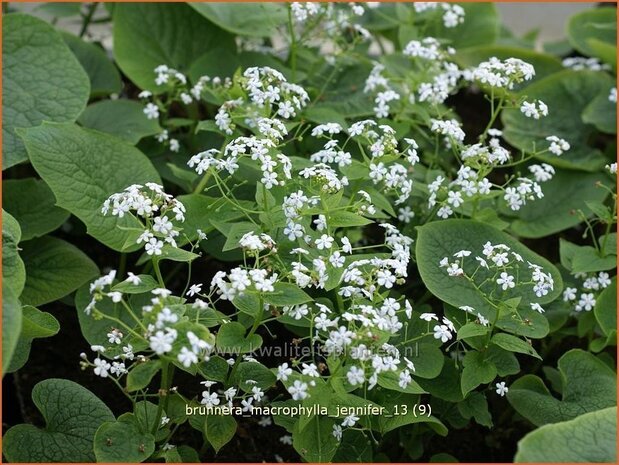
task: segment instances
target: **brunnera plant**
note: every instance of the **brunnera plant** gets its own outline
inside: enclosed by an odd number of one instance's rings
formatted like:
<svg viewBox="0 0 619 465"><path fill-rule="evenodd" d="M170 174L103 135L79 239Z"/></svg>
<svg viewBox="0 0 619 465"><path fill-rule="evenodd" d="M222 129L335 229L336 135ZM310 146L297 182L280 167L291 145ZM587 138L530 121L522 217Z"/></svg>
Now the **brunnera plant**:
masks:
<svg viewBox="0 0 619 465"><path fill-rule="evenodd" d="M45 420L45 429L22 423L5 432L3 453L8 461L198 462L227 451L241 427L270 428L293 459L314 462L453 460L449 436L474 423L492 432L517 419L524 433L543 425L519 441L516 461L611 461L615 459L616 211L615 9L600 8L575 15L568 24L569 41L534 52L532 37L516 38L500 29L494 4L414 3L410 4L226 3L85 5L80 38L30 15L11 11L3 21L3 110L3 373L26 369L33 341L64 331L51 310L56 302L74 307L81 332L90 350L71 355L92 382L118 388L123 404L107 405L85 386L50 375L34 387L31 398ZM113 57L85 36L98 8L113 32ZM575 433L597 439L595 451L574 450L568 439ZM80 14L77 10L50 10L51 15ZM285 460L278 454L261 460Z"/></svg>

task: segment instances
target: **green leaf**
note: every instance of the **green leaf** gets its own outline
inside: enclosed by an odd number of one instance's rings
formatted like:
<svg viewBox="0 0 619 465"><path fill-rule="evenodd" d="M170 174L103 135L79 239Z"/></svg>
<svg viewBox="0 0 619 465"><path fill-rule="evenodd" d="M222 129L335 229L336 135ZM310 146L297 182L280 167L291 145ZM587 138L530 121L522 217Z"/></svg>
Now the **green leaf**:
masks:
<svg viewBox="0 0 619 465"><path fill-rule="evenodd" d="M600 293L596 300L596 304L594 310L595 317L603 332L607 337L617 332L617 283L616 278L613 278L612 283Z"/></svg>
<svg viewBox="0 0 619 465"><path fill-rule="evenodd" d="M348 227L363 226L372 223L372 221L360 215L350 212L340 210L329 213L328 223L330 227L334 228L343 227Z"/></svg>
<svg viewBox="0 0 619 465"><path fill-rule="evenodd" d="M33 402L45 419L46 425L43 430L28 424L20 424L9 429L3 439L3 453L10 462L94 462L93 441L96 431L102 423L114 420L114 416L108 407L91 392L77 383L67 380L51 378L37 383L32 392Z"/></svg>
<svg viewBox="0 0 619 465"><path fill-rule="evenodd" d="M122 421L121 420L107 422L102 424L97 431L94 440L94 451L97 462L120 462L139 463L144 461L154 452L155 446L155 442L154 437L150 434L140 432L138 426L135 421Z"/></svg>
<svg viewBox="0 0 619 465"><path fill-rule="evenodd" d="M161 362L158 360L153 360L142 363L140 363L130 370L127 376L126 383L126 388L128 392L133 392L144 388L148 386L161 367Z"/></svg>
<svg viewBox="0 0 619 465"><path fill-rule="evenodd" d="M298 305L312 300L311 297L295 284L278 282L274 286L275 291L268 293L264 293L263 298L264 302L277 307Z"/></svg>
<svg viewBox="0 0 619 465"><path fill-rule="evenodd" d="M140 294L151 291L159 286L158 282L150 275L142 274L136 276L140 279L140 283L136 285L126 280L119 283L113 286L111 290L122 292L128 294Z"/></svg>
<svg viewBox="0 0 619 465"><path fill-rule="evenodd" d="M264 365L258 362L242 362L238 365L233 381L234 385L237 385L247 393L251 393L252 388L256 386L263 390L265 390L273 386L276 381L276 376Z"/></svg>
<svg viewBox="0 0 619 465"><path fill-rule="evenodd" d="M530 319L529 323L513 318L509 312L499 319L497 326L505 331L529 337L537 338L545 336L548 331L548 323L544 317L528 307L531 302L547 303L553 301L562 291L562 279L558 270L547 260L536 254L507 234L487 225L471 220L452 219L438 222L432 222L418 228L418 237L416 245L416 253L418 266L421 277L428 290L445 302L455 307L468 305L487 318L492 319L496 314L496 310L489 305L482 294L468 280L451 277L438 264L443 257L451 257L460 250L472 251L473 256L480 253L484 242L504 244L523 257L524 263L517 263L519 275L523 277L530 273L527 261L537 264L554 278L554 289L545 296L537 298L530 285L521 285L513 291L503 293L500 300L505 302L512 298L521 298L518 311L523 319ZM466 263L476 262L472 259L465 263L465 271L471 274L475 265L468 269ZM483 280L486 276L478 272L475 279Z"/></svg>
<svg viewBox="0 0 619 465"><path fill-rule="evenodd" d="M616 46L617 40L617 19L616 10L612 8L597 8L584 11L576 14L570 18L567 27L567 33L569 41L574 48L586 56L597 56L596 51L590 44L590 39L596 39L601 42Z"/></svg>
<svg viewBox="0 0 619 465"><path fill-rule="evenodd" d="M73 54L53 27L41 20L24 14L9 14L4 16L3 39L3 74L2 87L3 99L2 112L3 116L2 133L3 170L28 159L24 145L15 132L14 128L27 128L39 125L42 121L73 122L86 105L89 94L89 86L88 77Z"/></svg>
<svg viewBox="0 0 619 465"><path fill-rule="evenodd" d="M438 37L444 40L457 49L482 45L488 45L494 43L498 37L500 21L496 5L492 3L463 3L461 5L465 12L465 22L453 28L446 28L441 20L429 21L424 31L424 36ZM403 48L407 43L400 43Z"/></svg>
<svg viewBox="0 0 619 465"><path fill-rule="evenodd" d="M57 229L68 219L71 213L56 206L55 196L43 180L31 178L4 180L2 184L3 204L7 212L14 216L20 225L22 234L21 240L25 241L33 238L42 236Z"/></svg>
<svg viewBox="0 0 619 465"><path fill-rule="evenodd" d="M121 191L131 184L151 182L161 183L158 173L145 155L135 148L117 138L70 124L45 123L38 127L20 131L35 169L51 189L57 199L57 205L68 210L84 222L90 234L110 248L121 251L130 232L118 227L135 228L140 227L139 221L133 217L126 215L122 218L101 214L102 203L112 194ZM139 248L137 243L130 251Z"/></svg>
<svg viewBox="0 0 619 465"><path fill-rule="evenodd" d="M237 426L236 420L230 415L208 415L205 419L205 435L207 440L214 448L216 453L233 438L236 432Z"/></svg>
<svg viewBox="0 0 619 465"><path fill-rule="evenodd" d="M193 62L208 50L220 47L231 51L235 49L233 37L207 20L184 3L120 3L115 5L113 38L114 44L114 54L119 67L138 87L155 92L160 92L166 89L155 84L155 67L164 64L186 73Z"/></svg>
<svg viewBox="0 0 619 465"><path fill-rule="evenodd" d="M413 405L407 405L406 413L402 414L383 415L379 416L378 420L380 433L384 434L407 425L412 424L427 423L432 424L435 430L442 436L446 436L448 431L444 424L438 419L432 416L422 415L413 410Z"/></svg>
<svg viewBox="0 0 619 465"><path fill-rule="evenodd" d="M594 129L591 125L583 124L581 114L594 98L612 85L612 80L607 74L598 72L565 70L547 77L528 86L522 94L529 102L539 98L549 106L549 115L538 120L528 118L517 109L507 109L502 112L505 140L515 147L529 153L533 152L534 146L537 150L546 149L550 143L545 140L547 136L554 135L564 139L571 145L570 150L560 156L549 153L538 156L541 160L561 168L576 169L594 172L606 165L606 160L601 151L590 144Z"/></svg>
<svg viewBox="0 0 619 465"><path fill-rule="evenodd" d="M564 381L561 400L553 397L541 379L532 375L525 375L512 384L507 395L509 401L516 411L537 426L573 419L580 414L616 405L616 375L613 370L593 355L579 349L572 349L559 359L558 368Z"/></svg>
<svg viewBox="0 0 619 465"><path fill-rule="evenodd" d="M242 36L263 37L270 36L277 32L279 27L287 23L288 19L288 6L284 4L270 3L260 3L253 3L239 4L231 3L190 3L190 6L213 23L225 30L234 34Z"/></svg>
<svg viewBox="0 0 619 465"><path fill-rule="evenodd" d="M541 360L542 359L530 343L510 334L498 333L491 338L491 343L496 345L508 351L520 353L532 356Z"/></svg>
<svg viewBox="0 0 619 465"><path fill-rule="evenodd" d="M75 297L75 305L82 335L90 345L99 345L108 346L108 340L107 335L114 325L110 320L104 318L96 319L91 315L87 315L84 310L91 300L88 283L77 290ZM104 314L120 320L130 327L135 326L135 321L126 310L123 305L119 303L115 304L108 298L97 302L95 309Z"/></svg>
<svg viewBox="0 0 619 465"><path fill-rule="evenodd" d="M211 356L209 360L200 364L198 369L199 371L205 379L223 382L226 381L228 372L229 370L229 366L225 359L219 356Z"/></svg>
<svg viewBox="0 0 619 465"><path fill-rule="evenodd" d="M602 90L595 99L592 100L582 113L582 118L583 122L594 126L600 131L610 134L616 134L617 118L616 103L609 101L610 90L610 86L606 91Z"/></svg>
<svg viewBox="0 0 619 465"><path fill-rule="evenodd" d="M493 426L492 417L488 409L488 404L484 393L478 392L472 392L461 402L457 403L460 414L465 418L468 419L474 418L477 423L490 428Z"/></svg>
<svg viewBox="0 0 619 465"><path fill-rule="evenodd" d="M120 74L115 66L108 56L103 48L93 43L86 42L74 35L64 31L62 31L62 38L69 47L87 73L90 80L90 94L94 97L105 96L120 93L122 85Z"/></svg>
<svg viewBox="0 0 619 465"><path fill-rule="evenodd" d="M601 257L596 249L591 246L582 246L576 248L572 257L571 264L572 265L571 269L572 273L585 273L602 271L607 270L611 270L616 267L617 261L617 255L608 255Z"/></svg>
<svg viewBox="0 0 619 465"><path fill-rule="evenodd" d="M333 418L321 416L313 416L301 432L298 421L294 424L292 435L294 448L306 462L330 462L337 450L339 443L332 433L332 429L335 422Z"/></svg>
<svg viewBox="0 0 619 465"><path fill-rule="evenodd" d="M558 170L552 180L543 183L542 188L545 196L541 199L537 199L528 203L515 213L506 207L501 208L504 213L515 217L510 228L516 235L529 238L545 237L572 227L582 222L581 218L575 211L582 210L587 214L586 202L591 201L602 202L608 195L608 191L597 186L597 182L604 182L606 177L603 173L588 173L562 170Z"/></svg>
<svg viewBox="0 0 619 465"><path fill-rule="evenodd" d="M72 292L93 278L99 275L99 270L97 266L90 258L77 248L68 242L49 236L23 243L22 257L26 268L26 282L21 297L22 303L35 306L45 304L61 298Z"/></svg>
<svg viewBox="0 0 619 465"><path fill-rule="evenodd" d="M495 378L497 374L497 370L494 364L490 360L485 358L483 353L472 351L468 351L464 357L463 362L463 367L461 382L462 393L466 396L467 393L481 384L486 384L492 382Z"/></svg>
<svg viewBox="0 0 619 465"><path fill-rule="evenodd" d="M235 322L231 322L222 325L217 334L216 344L221 351L233 353L247 353L258 349L262 344L262 338L255 333L248 338L245 337L245 329L242 324Z"/></svg>
<svg viewBox="0 0 619 465"><path fill-rule="evenodd" d="M530 463L536 462L581 463L616 463L617 457L616 447L617 429L617 407L611 407L597 411L583 414L572 420L543 426L528 434L518 442L518 449L514 461Z"/></svg>
<svg viewBox="0 0 619 465"><path fill-rule="evenodd" d="M103 100L90 105L83 112L77 120L83 126L114 135L134 145L138 143L142 138L160 133L161 128L156 120L148 119L143 111L144 107L141 103L130 100Z"/></svg>
<svg viewBox="0 0 619 465"><path fill-rule="evenodd" d="M10 214L3 210L2 215L2 267L3 289L9 289L16 300L21 295L26 279L26 273L23 261L19 254L19 250L18 245L21 239L21 231L19 223Z"/></svg>
<svg viewBox="0 0 619 465"><path fill-rule="evenodd" d="M399 384L399 373L391 371L387 372L383 372L378 375L378 385L386 389L399 392L411 394L423 394L427 392L415 381L411 381L404 389Z"/></svg>
<svg viewBox="0 0 619 465"><path fill-rule="evenodd" d="M408 358L414 363L415 369L412 375L416 378L422 378L429 379L436 378L441 372L445 358L440 348L435 343L417 342L406 344L400 348L401 353Z"/></svg>
<svg viewBox="0 0 619 465"><path fill-rule="evenodd" d="M2 284L2 376L7 371L9 367L18 342L22 324L22 308L17 296L12 289L5 281Z"/></svg>
<svg viewBox="0 0 619 465"><path fill-rule="evenodd" d="M29 356L33 339L50 337L56 335L60 329L60 325L54 316L49 313L43 312L34 307L26 305L21 309L22 315L22 321L21 332L18 332L19 338L9 366L8 363L6 371L11 372L16 371L26 364Z"/></svg>
<svg viewBox="0 0 619 465"><path fill-rule="evenodd" d="M222 249L223 252L236 249L241 247L239 243L240 240L245 234L256 231L256 225L250 222L240 222L227 225L229 227L225 233L226 241Z"/></svg>
<svg viewBox="0 0 619 465"><path fill-rule="evenodd" d="M475 322L471 322L464 325L458 329L457 335L457 339L460 340L468 338L473 337L481 336L487 334L490 330L490 328Z"/></svg>

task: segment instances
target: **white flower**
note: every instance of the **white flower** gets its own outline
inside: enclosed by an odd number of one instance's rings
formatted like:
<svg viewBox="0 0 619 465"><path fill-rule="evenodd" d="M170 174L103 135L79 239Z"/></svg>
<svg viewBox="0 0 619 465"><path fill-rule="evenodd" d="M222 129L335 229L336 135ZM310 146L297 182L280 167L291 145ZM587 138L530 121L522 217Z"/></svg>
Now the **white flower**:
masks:
<svg viewBox="0 0 619 465"><path fill-rule="evenodd" d="M545 312L545 311L541 306L539 303L530 303L531 308L536 311L540 313L540 314Z"/></svg>
<svg viewBox="0 0 619 465"><path fill-rule="evenodd" d="M198 358L196 354L185 347L182 347L180 352L177 357L179 362L183 364L187 368L194 364L198 362Z"/></svg>
<svg viewBox="0 0 619 465"><path fill-rule="evenodd" d="M451 339L452 339L452 335L449 329L446 325L435 325L433 329L434 331L434 337L435 339L439 339L444 343Z"/></svg>
<svg viewBox="0 0 619 465"><path fill-rule="evenodd" d="M412 218L414 218L415 214L414 213L409 206L407 206L403 208L399 208L398 213L398 219L403 222L405 223L409 223Z"/></svg>
<svg viewBox="0 0 619 465"><path fill-rule="evenodd" d="M341 426L336 424L334 424L332 433L335 438L339 441L341 441L343 431Z"/></svg>
<svg viewBox="0 0 619 465"><path fill-rule="evenodd" d="M578 302L575 308L576 311L591 311L595 307L596 301L595 297L593 293L582 293Z"/></svg>
<svg viewBox="0 0 619 465"><path fill-rule="evenodd" d="M365 373L363 369L355 366L351 366L346 375L349 383L354 386L358 384L363 384L365 381Z"/></svg>
<svg viewBox="0 0 619 465"><path fill-rule="evenodd" d="M157 331L155 335L150 336L149 340L150 344L150 348L158 355L161 355L168 352L172 351L172 344L175 340L177 335L175 330L168 330L167 332L161 331Z"/></svg>
<svg viewBox="0 0 619 465"><path fill-rule="evenodd" d="M359 417L352 415L350 415L345 417L342 423L342 426L346 427L350 427L354 426L359 419Z"/></svg>
<svg viewBox="0 0 619 465"><path fill-rule="evenodd" d="M148 103L145 107L143 111L147 118L150 119L157 119L159 116L159 111L158 107L154 104L152 103Z"/></svg>
<svg viewBox="0 0 619 465"><path fill-rule="evenodd" d="M556 136L549 136L545 139L551 143L548 149L550 152L558 156L562 155L562 154L570 149L570 144L566 141Z"/></svg>
<svg viewBox="0 0 619 465"><path fill-rule="evenodd" d="M309 395L307 391L309 386L305 383L299 380L295 380L292 386L288 387L288 391L292 396L293 400L302 400L308 397Z"/></svg>
<svg viewBox="0 0 619 465"><path fill-rule="evenodd" d="M209 407L215 406L220 404L221 400L219 398L217 393L211 393L207 391L203 391L202 394L203 399L202 397L201 403Z"/></svg>
<svg viewBox="0 0 619 465"><path fill-rule="evenodd" d="M145 249L147 254L150 255L160 255L162 254L163 242L155 238L151 238L147 244L146 242Z"/></svg>
<svg viewBox="0 0 619 465"><path fill-rule="evenodd" d="M141 282L141 278L133 273L132 272L128 272L128 276L126 279L126 281L134 285L139 285Z"/></svg>
<svg viewBox="0 0 619 465"><path fill-rule="evenodd" d="M502 397L509 391L509 388L507 387L505 382L500 382L495 384L496 389L496 393Z"/></svg>
<svg viewBox="0 0 619 465"><path fill-rule="evenodd" d="M510 275L506 272L502 272L499 277L496 281L497 284L501 285L502 289L505 290L516 287L515 286L514 277Z"/></svg>
<svg viewBox="0 0 619 465"><path fill-rule="evenodd" d="M575 300L577 295L577 288L570 287L566 287L563 293L563 300L566 302Z"/></svg>
<svg viewBox="0 0 619 465"><path fill-rule="evenodd" d="M98 357L94 359L94 366L95 364L94 373L98 376L99 376L103 378L106 378L111 368L111 365L106 361Z"/></svg>
<svg viewBox="0 0 619 465"><path fill-rule="evenodd" d="M284 363L278 367L277 372L277 379L281 381L287 381L288 377L292 374L292 370L293 369L289 368L288 363Z"/></svg>
<svg viewBox="0 0 619 465"><path fill-rule="evenodd" d="M598 275L597 280L599 284L602 288L606 288L607 287L611 284L611 280L609 274L605 272L600 272Z"/></svg>
<svg viewBox="0 0 619 465"><path fill-rule="evenodd" d="M419 318L428 322L434 320L438 321L438 317L433 313L422 313Z"/></svg>
<svg viewBox="0 0 619 465"><path fill-rule="evenodd" d="M191 285L187 293L188 296L193 296L200 293L202 289L202 284L195 284Z"/></svg>
<svg viewBox="0 0 619 465"><path fill-rule="evenodd" d="M335 240L331 237L325 234L323 234L320 238L315 241L315 243L316 247L320 250L325 249L329 249L331 248L334 241Z"/></svg>

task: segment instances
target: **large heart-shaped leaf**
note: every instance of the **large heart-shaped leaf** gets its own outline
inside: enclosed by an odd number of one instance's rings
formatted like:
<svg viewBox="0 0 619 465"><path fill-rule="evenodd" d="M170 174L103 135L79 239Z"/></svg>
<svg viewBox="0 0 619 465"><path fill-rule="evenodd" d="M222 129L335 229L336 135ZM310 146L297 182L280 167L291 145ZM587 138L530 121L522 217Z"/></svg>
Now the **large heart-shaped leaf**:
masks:
<svg viewBox="0 0 619 465"><path fill-rule="evenodd" d="M596 47L592 46L591 41L594 40L611 45L616 47L617 39L617 14L615 8L598 8L581 12L571 17L568 23L567 29L567 33L570 44L581 53L587 56L598 56Z"/></svg>
<svg viewBox="0 0 619 465"><path fill-rule="evenodd" d="M558 366L563 382L563 391L561 400L554 397L539 377L532 375L525 375L511 385L507 396L509 401L516 411L533 423L538 426L572 419L583 413L601 409L616 405L616 375L614 371L593 355L579 349L575 349L568 352L559 359Z"/></svg>
<svg viewBox="0 0 619 465"><path fill-rule="evenodd" d="M155 84L155 66L167 65L186 73L192 63L208 50L219 47L234 51L235 47L233 36L222 30L184 3L117 3L114 9L114 55L121 70L140 88L158 92L164 89Z"/></svg>
<svg viewBox="0 0 619 465"><path fill-rule="evenodd" d="M121 251L130 233L118 227L139 227L139 223L135 218L125 215L122 219L101 213L102 204L110 195L136 183L154 182L161 183L159 176L149 159L137 149L115 137L69 124L45 123L40 126L20 131L34 167L53 192L57 201L57 205L71 212L86 224L89 234L115 250ZM139 248L137 243L133 249Z"/></svg>
<svg viewBox="0 0 619 465"><path fill-rule="evenodd" d="M46 427L41 429L29 424L20 424L9 429L3 439L3 453L10 462L92 462L96 459L93 450L93 439L99 426L106 421L114 421L114 416L108 407L90 391L76 383L68 380L52 378L38 383L32 391L32 399L46 421Z"/></svg>
<svg viewBox="0 0 619 465"><path fill-rule="evenodd" d="M38 125L43 121L54 121L63 122L74 121L86 105L89 94L89 81L87 75L58 32L43 20L24 14L10 14L4 16L3 33L3 77L2 82L3 104L2 139L3 169L27 160L27 154L23 144L15 132L14 128L26 128Z"/></svg>
<svg viewBox="0 0 619 465"><path fill-rule="evenodd" d="M528 203L516 212L503 208L504 212L515 217L510 228L516 235L529 238L537 238L547 236L579 224L583 219L573 212L579 210L589 213L586 202L591 201L602 202L608 195L608 191L598 186L598 182L604 182L607 176L603 173L585 173L558 169L553 179L543 184L544 197Z"/></svg>
<svg viewBox="0 0 619 465"><path fill-rule="evenodd" d="M549 115L538 120L524 116L519 109L503 110L502 118L504 125L504 137L511 145L526 152L533 152L534 147L538 150L549 147L549 143L545 140L547 136L554 135L567 140L572 148L561 156L546 153L539 158L558 167L595 171L604 166L607 162L601 151L591 144L591 138L595 130L593 126L583 123L581 115L593 99L602 94L608 97L613 81L607 74L598 72L566 70L552 75L532 84L521 92L530 101L539 98L549 106Z"/></svg>
<svg viewBox="0 0 619 465"><path fill-rule="evenodd" d="M419 228L416 249L417 263L421 277L428 290L445 302L455 307L471 306L488 318L494 318L494 311L480 291L468 280L451 277L439 264L443 257L451 257L460 250L467 250L473 252L468 267L465 262L465 270L471 275L477 265L473 265L475 255L480 255L484 242L489 241L493 244L504 244L523 257L524 262L516 262L520 277L532 272L528 268L527 261L541 266L546 273L550 273L554 280L554 288L545 296L537 298L531 285L520 285L515 289L505 292L500 299L504 301L514 298L520 298L518 311L523 319L529 319L528 323L515 321L510 315L498 320L497 326L507 332L537 338L545 336L548 331L548 324L544 316L530 309L529 303L536 302L542 304L550 302L558 296L562 289L562 279L558 270L548 261L535 253L509 235L490 226L471 220L454 219L429 223ZM476 282L483 281L487 272L482 268L476 275Z"/></svg>
<svg viewBox="0 0 619 465"><path fill-rule="evenodd" d="M514 462L537 463L549 462L568 463L616 463L617 457L617 407L610 407L597 411L583 414L572 420L543 426L526 435L518 444L518 450Z"/></svg>
<svg viewBox="0 0 619 465"><path fill-rule="evenodd" d="M276 32L280 26L288 22L288 5L273 3L257 2L244 4L238 3L190 3L190 6L213 23L225 30L235 34L243 36L264 37L270 36Z"/></svg>
<svg viewBox="0 0 619 465"><path fill-rule="evenodd" d="M51 302L65 296L74 291L91 279L99 274L99 270L96 264L85 254L76 247L66 241L49 236L23 243L22 257L26 268L27 276L25 286L20 298L22 303L36 306Z"/></svg>
<svg viewBox="0 0 619 465"><path fill-rule="evenodd" d="M93 43L87 42L70 33L62 31L62 38L74 54L88 75L90 80L90 92L93 97L108 95L121 92L122 84L119 71L108 56L103 48Z"/></svg>
<svg viewBox="0 0 619 465"><path fill-rule="evenodd" d="M55 205L56 201L52 192L43 180L32 178L24 178L22 179L12 179L4 180L2 184L3 204L6 210L19 222L22 233L21 240L26 241L35 237L39 237L55 230L63 224L71 216L69 212Z"/></svg>
<svg viewBox="0 0 619 465"><path fill-rule="evenodd" d="M147 118L143 111L143 105L139 102L123 99L125 100L105 100L89 105L79 117L78 122L83 126L114 135L135 145L144 137L160 133L161 129L157 121Z"/></svg>

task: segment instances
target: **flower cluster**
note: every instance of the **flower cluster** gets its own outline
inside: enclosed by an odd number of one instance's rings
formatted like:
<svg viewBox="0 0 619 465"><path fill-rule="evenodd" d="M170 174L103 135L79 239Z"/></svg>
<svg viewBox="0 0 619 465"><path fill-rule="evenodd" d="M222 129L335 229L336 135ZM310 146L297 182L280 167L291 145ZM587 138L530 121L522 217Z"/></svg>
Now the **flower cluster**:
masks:
<svg viewBox="0 0 619 465"><path fill-rule="evenodd" d="M466 279L476 287L486 298L491 305L496 306L495 302L500 302L508 295L521 295L524 290L529 290L539 298L545 296L554 289L554 279L550 274L545 272L541 266L530 262L525 263L523 257L505 244L493 244L486 241L480 255L474 255L470 250L461 250L454 253L452 257L443 257L438 266L444 270L447 275L456 279ZM542 314L544 310L538 303L532 302L530 308ZM477 310L470 307L462 308L470 313Z"/></svg>
<svg viewBox="0 0 619 465"><path fill-rule="evenodd" d="M460 5L444 2L414 2L413 5L416 12L421 14L427 12L433 12L437 11L441 13L443 23L446 28L454 28L463 23L465 18L465 11Z"/></svg>
<svg viewBox="0 0 619 465"><path fill-rule="evenodd" d="M573 306L574 312L588 312L594 309L596 304L596 300L600 292L611 284L610 275L606 272L601 272L597 273L578 273L573 276L580 281L578 287L565 287L563 294L563 300Z"/></svg>
<svg viewBox="0 0 619 465"><path fill-rule="evenodd" d="M144 243L147 255L161 255L164 243L177 247L176 238L180 235L180 230L174 222L183 222L185 218L185 206L171 195L164 192L163 187L155 183L147 183L143 186L135 184L127 187L123 192L113 194L104 202L101 212L105 215L109 214L121 218L130 213L141 222L144 229L136 240L137 244Z"/></svg>

